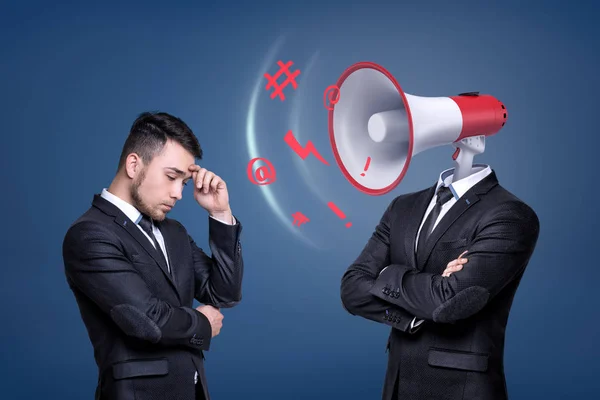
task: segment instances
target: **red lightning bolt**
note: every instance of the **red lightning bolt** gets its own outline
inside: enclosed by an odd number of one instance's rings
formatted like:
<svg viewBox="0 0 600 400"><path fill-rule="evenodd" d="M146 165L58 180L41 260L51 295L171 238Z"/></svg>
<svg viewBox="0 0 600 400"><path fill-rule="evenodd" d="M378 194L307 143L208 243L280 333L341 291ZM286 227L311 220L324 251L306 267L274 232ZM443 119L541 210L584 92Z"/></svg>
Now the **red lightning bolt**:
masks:
<svg viewBox="0 0 600 400"><path fill-rule="evenodd" d="M298 155L304 160L310 153L314 154L316 158L326 165L330 165L328 163L318 152L311 141L307 142L306 146L302 147L298 142L290 129L286 134L284 138L285 141L292 149Z"/></svg>

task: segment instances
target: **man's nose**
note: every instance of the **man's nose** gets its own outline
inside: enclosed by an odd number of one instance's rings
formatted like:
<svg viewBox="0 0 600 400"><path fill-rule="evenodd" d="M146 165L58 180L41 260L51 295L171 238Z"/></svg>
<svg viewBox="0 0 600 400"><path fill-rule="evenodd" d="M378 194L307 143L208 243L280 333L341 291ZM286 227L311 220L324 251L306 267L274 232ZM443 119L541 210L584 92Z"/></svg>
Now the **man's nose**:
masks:
<svg viewBox="0 0 600 400"><path fill-rule="evenodd" d="M175 189L171 194L171 196L177 200L181 200L182 196L182 188L180 189Z"/></svg>

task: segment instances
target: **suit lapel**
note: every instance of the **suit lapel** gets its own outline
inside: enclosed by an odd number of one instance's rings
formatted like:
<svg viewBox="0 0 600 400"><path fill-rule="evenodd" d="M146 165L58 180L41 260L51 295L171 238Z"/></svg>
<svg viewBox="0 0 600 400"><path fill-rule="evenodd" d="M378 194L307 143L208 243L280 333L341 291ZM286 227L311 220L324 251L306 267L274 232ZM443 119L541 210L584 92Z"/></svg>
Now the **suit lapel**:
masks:
<svg viewBox="0 0 600 400"><path fill-rule="evenodd" d="M417 261L415 252L416 236L426 210L434 193L436 185L433 185L430 189L422 192L412 203L406 221L406 234L407 236L404 241L405 245L406 255L412 268L417 268Z"/></svg>
<svg viewBox="0 0 600 400"><path fill-rule="evenodd" d="M117 207L99 195L95 195L93 205L97 207L108 215L114 216L114 221L138 242L157 264L165 277L169 282L175 291L181 302L181 298L176 284L168 270L167 266L161 259L156 252L157 251L146 236L142 232L133 221L132 221ZM169 251L168 239L169 235L165 228L166 224L161 224L159 228L165 241L165 245L171 266L175 265Z"/></svg>
<svg viewBox="0 0 600 400"><path fill-rule="evenodd" d="M419 270L424 268L435 245L454 222L479 200L479 196L476 194L467 192L454 204L442 218L429 237L425 242L425 248L422 259L417 259L417 265Z"/></svg>
<svg viewBox="0 0 600 400"><path fill-rule="evenodd" d="M168 279L170 279L174 286L181 302L180 295L178 291L178 286L177 282L182 277L177 274L182 272L177 270L175 265L179 265L178 261L176 257L179 252L175 251L177 243L176 242L175 233L170 229L169 225L164 222L166 221L160 221L156 223L163 237L165 247L171 270L171 274L168 273L168 269L166 272Z"/></svg>
<svg viewBox="0 0 600 400"><path fill-rule="evenodd" d="M425 250L423 254L423 259L417 259L415 263L417 269L422 270L426 264L436 244L449 228L470 208L480 200L480 196L485 194L499 183L493 169L490 174L472 187L452 206L439 222L425 243ZM416 235L426 209L434 193L436 184L427 192L428 196L424 201L426 206L419 215L419 219L415 229L411 229L409 238L412 243L412 255L416 258L414 250L416 239Z"/></svg>

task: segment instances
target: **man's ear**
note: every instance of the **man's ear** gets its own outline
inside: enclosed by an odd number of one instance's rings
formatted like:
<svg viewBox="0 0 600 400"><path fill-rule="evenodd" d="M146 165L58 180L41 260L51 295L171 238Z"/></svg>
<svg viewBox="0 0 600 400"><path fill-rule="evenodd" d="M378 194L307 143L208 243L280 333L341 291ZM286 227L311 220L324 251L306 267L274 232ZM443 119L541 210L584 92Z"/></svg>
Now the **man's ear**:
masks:
<svg viewBox="0 0 600 400"><path fill-rule="evenodd" d="M130 153L127 157L125 163L125 167L124 165L126 175L131 179L134 179L140 172L144 166L142 159L135 153Z"/></svg>

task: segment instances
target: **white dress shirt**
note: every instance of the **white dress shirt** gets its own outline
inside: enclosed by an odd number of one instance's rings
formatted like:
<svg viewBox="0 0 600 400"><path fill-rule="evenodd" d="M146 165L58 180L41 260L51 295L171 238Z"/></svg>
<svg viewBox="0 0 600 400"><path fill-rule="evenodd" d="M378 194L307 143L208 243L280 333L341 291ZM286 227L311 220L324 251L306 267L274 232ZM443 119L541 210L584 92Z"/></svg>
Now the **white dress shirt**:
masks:
<svg viewBox="0 0 600 400"><path fill-rule="evenodd" d="M420 232L428 215L433 209L436 203L437 198L436 193L440 186L447 186L451 191L454 196L443 205L439 215L434 224L432 232L443 217L460 198L470 189L476 184L489 175L492 171L490 166L482 164L474 164L470 175L453 183L453 178L454 168L447 169L440 174L434 194L426 211L416 236L415 247L415 252L417 251ZM417 320L415 316L411 322L411 329L414 329L424 322L424 320Z"/></svg>
<svg viewBox="0 0 600 400"><path fill-rule="evenodd" d="M415 252L417 251L418 245L418 241L421 229L427 217L435 206L437 198L436 193L437 191L442 185L448 187L454 196L443 205L439 215L434 224L432 231L433 231L439 222L454 204L469 190L476 184L486 177L492 172L489 166L481 164L477 164L473 166L470 175L453 183L453 176L454 168L443 171L440 175L434 194L426 211L418 231L415 244Z"/></svg>
<svg viewBox="0 0 600 400"><path fill-rule="evenodd" d="M131 221L135 223L140 230L149 240L153 247L155 247L153 240L139 224L142 217L141 213L137 208L111 193L105 188L101 191L101 197L109 201L119 208ZM170 267L165 245L164 239L159 229L152 223L152 231L159 245L167 263L167 267L170 273ZM215 218L211 216L211 217L229 225L235 224L235 217L232 216L232 221L228 222Z"/></svg>

